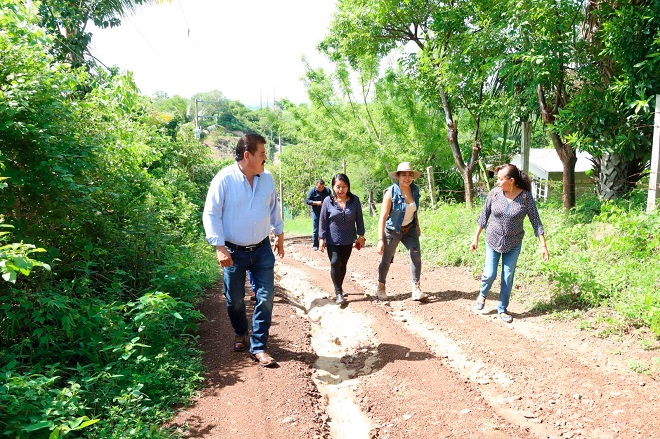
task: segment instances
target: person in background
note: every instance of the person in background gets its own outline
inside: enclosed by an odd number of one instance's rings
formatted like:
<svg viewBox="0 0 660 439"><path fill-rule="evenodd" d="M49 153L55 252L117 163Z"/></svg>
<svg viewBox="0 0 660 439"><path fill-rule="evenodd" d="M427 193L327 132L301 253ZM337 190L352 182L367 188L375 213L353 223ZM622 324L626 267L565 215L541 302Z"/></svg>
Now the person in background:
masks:
<svg viewBox="0 0 660 439"><path fill-rule="evenodd" d="M313 249L316 252L319 248L319 218L323 202L326 197L330 196L330 190L326 187L323 179L318 179L314 187L310 188L306 197L306 204L311 206L312 221L313 233L312 231Z"/></svg>
<svg viewBox="0 0 660 439"><path fill-rule="evenodd" d="M207 241L215 247L218 261L223 270L223 282L228 314L235 334L233 344L234 351L244 351L248 346L249 329L244 298L245 294L246 272L250 271L257 290L252 322L252 333L249 338L251 357L263 367L275 367L277 362L266 352L272 316L274 293L274 250L280 258L284 256L283 239L283 223L278 206L277 191L271 174L264 169L267 158L265 147L266 140L258 134L246 134L238 140L235 152L235 163L222 169L211 182L203 212L203 221ZM269 236L272 231L277 236L272 250Z"/></svg>
<svg viewBox="0 0 660 439"><path fill-rule="evenodd" d="M332 194L323 201L320 214L319 235L319 249L323 252L326 248L331 267L331 278L335 289L336 303L343 307L346 303L343 288L343 283L347 269L347 263L351 255L354 244L359 248L365 245L365 230L362 209L359 198L350 192L350 179L344 174L338 173L332 178Z"/></svg>
<svg viewBox="0 0 660 439"><path fill-rule="evenodd" d="M478 226L470 248L471 252L477 250L480 233L486 228L486 249L485 262L480 291L475 303L476 310L483 310L486 298L497 275L498 263L502 259L502 268L498 312L504 322L511 323L513 318L507 309L509 303L518 257L520 253L524 234L523 224L524 218L528 216L541 247L541 255L544 262L550 260L543 228L537 208L531 192L531 179L514 165L509 164L496 167L497 179L497 186L491 190L477 222Z"/></svg>
<svg viewBox="0 0 660 439"><path fill-rule="evenodd" d="M386 279L399 243L403 243L408 250L411 262L412 288L411 300L423 302L428 300L428 295L421 290L420 282L422 261L419 237L421 236L421 230L417 216L419 205L420 190L413 180L420 176L421 172L414 170L409 162L403 162L398 165L397 170L389 173L390 178L396 178L396 182L385 190L380 214L377 253L382 256L378 269L378 282L376 290L376 297L382 300L387 299Z"/></svg>
<svg viewBox="0 0 660 439"><path fill-rule="evenodd" d="M250 299L252 302L256 302L256 292L257 288L252 275L250 271L248 269L247 273L248 279L250 286Z"/></svg>

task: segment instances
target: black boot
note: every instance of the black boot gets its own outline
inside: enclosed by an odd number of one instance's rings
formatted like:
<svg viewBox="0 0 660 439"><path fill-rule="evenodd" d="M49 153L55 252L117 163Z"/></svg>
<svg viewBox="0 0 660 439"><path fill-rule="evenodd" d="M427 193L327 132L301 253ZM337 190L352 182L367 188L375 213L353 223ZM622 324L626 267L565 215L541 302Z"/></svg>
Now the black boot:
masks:
<svg viewBox="0 0 660 439"><path fill-rule="evenodd" d="M344 305L346 302L346 300L342 292L337 292L336 295L336 304L340 305Z"/></svg>

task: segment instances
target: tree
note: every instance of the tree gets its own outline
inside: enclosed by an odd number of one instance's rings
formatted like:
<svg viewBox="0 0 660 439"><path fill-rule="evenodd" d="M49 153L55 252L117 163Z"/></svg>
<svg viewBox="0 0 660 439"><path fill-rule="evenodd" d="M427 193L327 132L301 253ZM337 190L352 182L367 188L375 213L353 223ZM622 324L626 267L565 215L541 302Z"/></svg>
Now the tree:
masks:
<svg viewBox="0 0 660 439"><path fill-rule="evenodd" d="M576 133L573 142L594 155L599 166L599 177L598 192L603 199L614 199L628 193L642 176L650 156L652 114L649 103L660 89L660 79L657 73L660 63L658 56L660 24L657 19L660 13L660 3L656 1L627 0L623 1L588 1L585 10L582 35L586 43L588 62L581 71L582 86L560 122L565 125L571 125Z"/></svg>
<svg viewBox="0 0 660 439"><path fill-rule="evenodd" d="M563 180L564 208L575 207L574 172L577 150L587 150L594 156L599 169L599 192L604 199L615 198L629 191L642 176L648 159L648 147L650 140L651 110L648 104L660 87L657 71L658 29L657 17L660 12L660 4L654 1L636 0L594 2L565 1L544 3L521 0L513 3L511 10L512 43L507 62L517 84L522 84L525 96L530 96L533 85L542 119L548 130L551 142L564 165Z"/></svg>
<svg viewBox="0 0 660 439"><path fill-rule="evenodd" d="M338 165L344 161L348 162L350 175L360 177L352 180L352 186L364 189L363 197L374 203L378 188L389 182L387 174L398 161L425 161L423 153L426 138L433 137L424 135L432 130L416 130L422 126L429 128L425 123L426 119L420 113L415 126L415 117L410 116L420 109L414 104L406 108L411 112L399 111L392 101L391 89L384 79L377 77L378 68L373 59L363 59L358 65L358 70L354 71L344 63L337 63L337 73L331 76L322 70L307 70L306 80L312 106L309 113L314 129L308 130L310 138L317 138L323 148L318 152L329 157ZM409 90L402 88L398 90L400 97L407 96L410 104L416 99L408 94ZM335 172L341 170L336 165Z"/></svg>
<svg viewBox="0 0 660 439"><path fill-rule="evenodd" d="M154 123L158 123L166 125L170 134L174 139L182 125L192 122L194 118L194 106L190 100L177 95L169 98L165 92L157 92L153 98L151 108Z"/></svg>
<svg viewBox="0 0 660 439"><path fill-rule="evenodd" d="M492 92L499 64L497 57L504 52L500 44L501 24L498 18L504 11L496 2L440 2L432 0L413 0L402 2L394 0L374 1L370 0L344 1L339 1L338 10L327 37L319 47L336 62L345 60L355 68L363 58L374 57L382 58L411 43L416 46L417 52L401 57L401 64L410 76L416 78L421 96L444 112L448 141L456 167L463 177L466 204L472 204L473 188L472 174L481 148L483 120L496 97ZM462 147L459 141L459 129L454 114L455 108L464 109L471 120L474 135L468 147Z"/></svg>
<svg viewBox="0 0 660 439"><path fill-rule="evenodd" d="M548 129L550 140L563 165L563 203L566 210L575 206L575 165L577 161L576 150L569 141L573 132L571 126L557 124L557 120L565 112L579 85L578 69L584 62L578 57L583 51L583 43L579 38L579 26L581 15L581 5L574 1L536 2L529 0L514 0L507 15L510 28L506 69L519 89L522 96L523 107L529 112L533 104L539 109L542 121ZM533 98L537 103L532 104Z"/></svg>
<svg viewBox="0 0 660 439"><path fill-rule="evenodd" d="M135 11L137 6L154 3L162 3L166 0L84 0L80 1L68 0L42 0L39 7L42 23L54 38L55 43L54 48L55 56L61 61L67 62L74 67L85 65L85 54L89 55L88 46L92 37L91 33L86 31L90 21L100 28L115 27L121 25L121 18Z"/></svg>

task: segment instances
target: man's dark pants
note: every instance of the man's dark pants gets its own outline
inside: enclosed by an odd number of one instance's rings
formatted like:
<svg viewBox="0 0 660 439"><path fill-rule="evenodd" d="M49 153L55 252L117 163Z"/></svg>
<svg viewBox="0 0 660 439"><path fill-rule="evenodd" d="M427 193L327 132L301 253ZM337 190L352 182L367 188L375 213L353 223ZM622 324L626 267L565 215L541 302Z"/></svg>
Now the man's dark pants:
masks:
<svg viewBox="0 0 660 439"><path fill-rule="evenodd" d="M319 246L319 224L320 212L317 213L313 208L311 214L312 215L312 219L313 233L312 232L313 247L318 248Z"/></svg>

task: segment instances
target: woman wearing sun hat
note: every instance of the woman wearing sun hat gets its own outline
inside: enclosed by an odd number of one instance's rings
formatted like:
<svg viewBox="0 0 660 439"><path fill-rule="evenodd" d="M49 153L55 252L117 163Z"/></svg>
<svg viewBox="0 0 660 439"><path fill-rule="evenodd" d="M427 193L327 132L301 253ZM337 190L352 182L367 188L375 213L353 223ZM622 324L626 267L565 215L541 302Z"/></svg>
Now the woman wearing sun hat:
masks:
<svg viewBox="0 0 660 439"><path fill-rule="evenodd" d="M388 272L399 243L403 243L409 252L411 263L412 287L412 301L425 301L429 298L421 289L420 285L421 267L421 255L419 239L421 231L417 217L420 193L419 187L412 181L420 176L421 172L414 170L409 162L403 162L398 165L397 170L389 173L390 178L396 178L396 182L385 190L382 205L379 223L379 232L377 248L378 254L382 255L378 270L378 284L376 290L376 294L379 299L387 298L386 288L385 284Z"/></svg>

